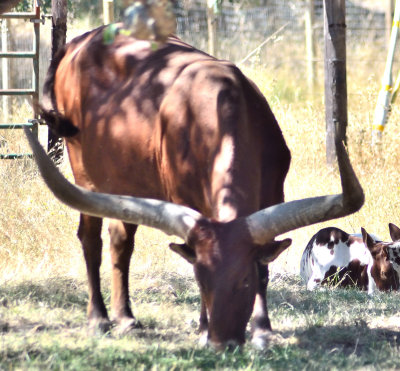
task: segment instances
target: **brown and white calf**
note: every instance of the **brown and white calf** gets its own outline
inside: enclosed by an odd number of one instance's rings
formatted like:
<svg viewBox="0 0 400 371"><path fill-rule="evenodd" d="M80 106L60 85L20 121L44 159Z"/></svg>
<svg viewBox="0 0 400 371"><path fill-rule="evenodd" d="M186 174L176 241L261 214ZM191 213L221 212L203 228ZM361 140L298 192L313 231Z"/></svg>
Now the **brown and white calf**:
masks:
<svg viewBox="0 0 400 371"><path fill-rule="evenodd" d="M361 234L349 234L335 227L330 227L322 229L313 236L302 255L300 270L301 277L307 285L307 289L312 290L319 285L327 282L336 275L340 287L355 285L371 294L377 289L381 291L398 290L400 273L400 229L390 222L389 227L392 242L382 242L378 237L369 234L361 227Z"/></svg>

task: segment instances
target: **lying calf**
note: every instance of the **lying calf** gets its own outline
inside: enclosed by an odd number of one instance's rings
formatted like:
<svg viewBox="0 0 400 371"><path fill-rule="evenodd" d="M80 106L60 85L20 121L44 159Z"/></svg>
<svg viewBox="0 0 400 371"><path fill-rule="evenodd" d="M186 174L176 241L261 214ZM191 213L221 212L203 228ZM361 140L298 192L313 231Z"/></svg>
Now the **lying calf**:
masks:
<svg viewBox="0 0 400 371"><path fill-rule="evenodd" d="M382 291L399 290L400 264L400 229L390 222L389 227L392 242L383 242L375 236L367 233L364 228L361 228L362 234L349 234L337 228L333 227L322 229L313 236L302 255L300 270L301 277L307 285L307 289L312 290L317 286L332 280L337 280L338 285L343 286L355 285L371 294L377 289Z"/></svg>

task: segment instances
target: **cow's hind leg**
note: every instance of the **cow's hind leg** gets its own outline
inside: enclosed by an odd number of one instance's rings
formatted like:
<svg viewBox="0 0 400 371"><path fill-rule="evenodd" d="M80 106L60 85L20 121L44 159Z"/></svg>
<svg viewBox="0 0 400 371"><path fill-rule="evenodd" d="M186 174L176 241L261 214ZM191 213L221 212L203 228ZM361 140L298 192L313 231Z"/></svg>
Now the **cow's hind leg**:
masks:
<svg viewBox="0 0 400 371"><path fill-rule="evenodd" d="M102 219L81 214L80 222L78 232L78 236L81 242L87 269L89 292L89 299L87 311L88 313L89 327L90 331L96 332L98 330L105 332L109 331L111 326L101 293L100 274L100 270L102 251L102 242L101 237Z"/></svg>
<svg viewBox="0 0 400 371"><path fill-rule="evenodd" d="M269 271L267 266L258 263L258 268L259 282L256 295L253 312L253 316L251 324L252 343L256 346L262 348L266 346L266 343L271 334L271 326L268 314L267 305L266 293L268 282Z"/></svg>
<svg viewBox="0 0 400 371"><path fill-rule="evenodd" d="M110 247L112 267L112 287L111 302L112 318L118 327L118 332L123 333L140 326L140 324L134 317L129 304L129 269L130 261L134 248L134 236L137 229L137 225L128 224L113 220L109 224L110 242Z"/></svg>

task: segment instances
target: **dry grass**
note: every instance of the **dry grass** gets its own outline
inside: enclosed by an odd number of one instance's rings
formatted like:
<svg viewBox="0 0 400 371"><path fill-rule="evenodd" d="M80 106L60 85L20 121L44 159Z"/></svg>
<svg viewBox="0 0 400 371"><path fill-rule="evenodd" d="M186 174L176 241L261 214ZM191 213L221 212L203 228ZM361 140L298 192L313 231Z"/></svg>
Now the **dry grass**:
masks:
<svg viewBox="0 0 400 371"><path fill-rule="evenodd" d="M66 274L81 271L81 252L75 233L79 214L58 203L43 185L31 161L0 161L1 184L0 255L1 279L8 279L18 272L18 276L45 272L50 275L56 272ZM335 225L349 232L359 232L361 226L385 239L389 238L387 224L391 222L400 224L397 214L400 198L398 143L400 139L399 120L400 112L397 106L393 107L390 120L380 148L371 147L371 126L378 88L377 78L355 68L353 74L348 73L349 97L349 118L348 135L351 160L365 190L366 202L360 212L342 219L312 226L288 233L293 240L293 245L272 267L277 272L287 271L297 273L301 253L311 236L324 225ZM305 87L296 80L288 80L279 73L263 68L246 68L245 72L255 80L267 98L277 118L292 154L292 163L285 185L286 200L340 192L340 185L337 170L328 168L325 159L325 116L320 92L317 99L304 99ZM153 263L160 266L176 265L175 258L166 248L170 239L156 231L144 228L138 233L136 258L141 262L137 267L146 271ZM20 130L0 132L12 151L27 151L28 148ZM17 121L21 121L29 115L27 109L19 107ZM63 166L68 176L72 178L67 162ZM360 81L365 83L360 89ZM41 132L45 134L45 128L41 128Z"/></svg>

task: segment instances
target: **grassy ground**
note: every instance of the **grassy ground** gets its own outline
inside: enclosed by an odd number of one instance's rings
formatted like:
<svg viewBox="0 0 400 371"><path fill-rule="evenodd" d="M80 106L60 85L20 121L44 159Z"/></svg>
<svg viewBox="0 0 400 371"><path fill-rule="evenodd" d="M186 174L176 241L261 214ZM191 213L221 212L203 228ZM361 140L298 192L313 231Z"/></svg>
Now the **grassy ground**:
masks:
<svg viewBox="0 0 400 371"><path fill-rule="evenodd" d="M379 294L371 298L361 291L330 289L311 293L306 291L298 278L290 275L275 275L269 288L269 305L271 317L279 335L266 351L256 350L247 345L240 351L217 353L210 349L197 346L196 328L199 305L197 290L192 278L174 273L155 271L150 274L132 274L132 293L136 315L145 327L130 335L121 337L115 335L88 337L85 328L86 285L82 280L59 276L42 280L11 282L0 287L0 369L20 368L27 369L241 369L337 369L350 370L362 368L396 369L400 368L399 343L399 314L400 294ZM110 293L107 287L105 294L107 301Z"/></svg>
<svg viewBox="0 0 400 371"><path fill-rule="evenodd" d="M169 236L144 227L138 231L136 252L132 260L131 290L134 312L145 327L128 336L109 336L87 337L85 308L87 299L85 268L76 234L78 214L57 202L44 186L31 160L0 162L0 369L303 369L400 369L399 343L400 293L378 294L370 299L366 293L352 290L328 289L310 293L306 291L298 276L301 253L312 235L323 226L333 225L350 232L359 232L361 226L385 239L389 239L388 222L400 225L398 212L400 200L399 108L395 106L381 146L371 147L371 126L378 88L377 79L369 70L350 65L348 74L349 98L349 149L352 162L366 193L366 204L358 213L338 220L312 226L288 233L294 244L271 266L273 279L268 292L270 317L277 336L266 351L258 351L248 346L230 353L219 353L198 347L196 331L199 312L199 298L190 265L168 250ZM244 69L257 83L266 96L279 122L292 154L292 163L285 186L286 200L340 192L340 181L336 170L325 165L325 119L321 95L308 96L302 78L294 71L291 76L283 66L277 71L262 67ZM0 150L27 151L26 143L19 131L0 133L5 142ZM110 303L108 237L104 231L104 246L102 273L105 301ZM62 166L64 173L72 177L66 161ZM27 114L22 107L15 110L23 119Z"/></svg>

